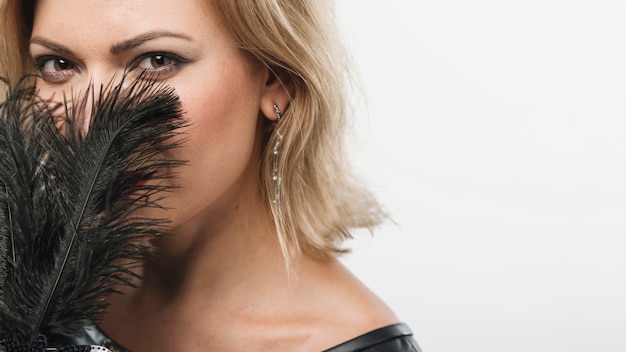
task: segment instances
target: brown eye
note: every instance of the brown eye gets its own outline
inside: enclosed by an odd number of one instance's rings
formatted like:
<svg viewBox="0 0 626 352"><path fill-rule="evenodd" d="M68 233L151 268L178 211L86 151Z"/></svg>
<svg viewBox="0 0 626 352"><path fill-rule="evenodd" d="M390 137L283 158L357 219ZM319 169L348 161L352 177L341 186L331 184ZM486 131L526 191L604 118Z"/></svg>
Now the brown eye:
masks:
<svg viewBox="0 0 626 352"><path fill-rule="evenodd" d="M50 73L60 72L74 69L75 65L69 61L65 59L58 57L44 57L38 61L36 65L41 72Z"/></svg>
<svg viewBox="0 0 626 352"><path fill-rule="evenodd" d="M151 61L152 67L157 68L169 65L173 63L172 59L168 57L161 55L156 55L152 57L151 56Z"/></svg>
<svg viewBox="0 0 626 352"><path fill-rule="evenodd" d="M143 70L155 70L162 69L171 65L175 65L176 63L171 57L164 55L158 54L154 54L144 58L139 62L138 67Z"/></svg>
<svg viewBox="0 0 626 352"><path fill-rule="evenodd" d="M43 56L36 59L35 65L41 76L46 81L52 83L60 83L66 81L78 71L78 67L72 62L59 56Z"/></svg>
<svg viewBox="0 0 626 352"><path fill-rule="evenodd" d="M53 61L53 67L55 71L61 71L69 69L73 68L72 67L72 65L67 61L63 59L55 59L49 61Z"/></svg>
<svg viewBox="0 0 626 352"><path fill-rule="evenodd" d="M159 77L163 78L175 73L185 64L189 61L175 54L168 52L150 52L141 56L135 60L132 69L137 71L157 74Z"/></svg>

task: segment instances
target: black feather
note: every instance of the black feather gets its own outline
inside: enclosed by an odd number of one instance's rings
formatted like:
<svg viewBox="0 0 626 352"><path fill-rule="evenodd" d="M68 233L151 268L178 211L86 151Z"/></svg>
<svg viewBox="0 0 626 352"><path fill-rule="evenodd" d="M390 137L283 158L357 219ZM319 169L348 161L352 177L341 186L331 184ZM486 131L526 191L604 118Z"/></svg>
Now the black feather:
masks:
<svg viewBox="0 0 626 352"><path fill-rule="evenodd" d="M119 284L132 285L132 279L138 275L132 270L150 255L150 240L161 236L166 220L143 217L137 211L146 207L159 207L159 202L172 187L165 179L173 177L175 168L185 162L166 157L168 151L179 146L183 139L180 132L185 123L181 116L180 104L173 90L147 79L141 79L134 82L101 88L97 95L93 89L81 97L61 104L38 100L33 88L24 83L10 90L0 109L0 341L6 341L10 337L27 345L39 335L79 335L85 326L100 322L106 309L104 297L116 291ZM83 123L89 119L88 129Z"/></svg>

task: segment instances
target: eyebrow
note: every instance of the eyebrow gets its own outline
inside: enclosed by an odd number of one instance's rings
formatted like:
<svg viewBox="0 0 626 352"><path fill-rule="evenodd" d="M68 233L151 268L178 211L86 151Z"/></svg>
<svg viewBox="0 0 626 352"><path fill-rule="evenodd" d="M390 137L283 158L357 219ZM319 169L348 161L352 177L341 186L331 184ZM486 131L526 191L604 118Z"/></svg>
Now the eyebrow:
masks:
<svg viewBox="0 0 626 352"><path fill-rule="evenodd" d="M29 42L41 45L51 50L61 54L72 55L74 55L72 51L68 48L60 44L44 39L40 37L32 37Z"/></svg>
<svg viewBox="0 0 626 352"><path fill-rule="evenodd" d="M145 33L111 46L110 51L112 55L117 55L135 48L148 41L163 37L171 37L184 39L192 42L192 38L184 34L166 31L153 31Z"/></svg>
<svg viewBox="0 0 626 352"><path fill-rule="evenodd" d="M189 41L193 41L192 38L184 34L166 31L151 31L113 45L110 49L111 54L116 55L123 53L141 45L145 42L163 37L181 38ZM73 55L75 54L68 48L58 43L36 36L30 39L30 43L33 43L41 45L60 54Z"/></svg>

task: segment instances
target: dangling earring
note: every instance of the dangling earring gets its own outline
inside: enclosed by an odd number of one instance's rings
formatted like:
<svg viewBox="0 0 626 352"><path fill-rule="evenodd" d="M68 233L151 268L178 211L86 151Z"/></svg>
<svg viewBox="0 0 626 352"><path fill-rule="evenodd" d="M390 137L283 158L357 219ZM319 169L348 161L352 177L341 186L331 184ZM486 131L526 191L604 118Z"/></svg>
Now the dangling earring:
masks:
<svg viewBox="0 0 626 352"><path fill-rule="evenodd" d="M274 203L276 209L280 214L281 208L282 181L279 173L279 153L281 145L283 141L283 135L276 128L276 140L273 149L273 174L272 178L273 182L274 194L273 205ZM274 103L274 108L276 113L277 119L277 123L281 120L282 114L278 105Z"/></svg>

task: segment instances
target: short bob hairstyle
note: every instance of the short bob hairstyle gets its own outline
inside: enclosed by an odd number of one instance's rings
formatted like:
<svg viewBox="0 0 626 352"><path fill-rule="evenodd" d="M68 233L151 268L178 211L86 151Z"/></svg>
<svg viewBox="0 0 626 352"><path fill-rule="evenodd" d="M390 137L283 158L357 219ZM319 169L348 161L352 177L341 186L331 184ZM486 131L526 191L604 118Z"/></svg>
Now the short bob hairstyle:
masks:
<svg viewBox="0 0 626 352"><path fill-rule="evenodd" d="M369 192L353 176L345 155L343 136L346 125L347 93L350 71L334 22L334 9L330 0L210 0L226 30L230 32L240 49L269 69L290 91L290 103L279 122L267 125L265 145L261 156L260 184L268 207L273 215L277 230L279 243L288 263L302 252L318 257L337 255L346 251L341 242L351 237L348 228L372 228L386 218L380 207ZM0 76L6 73L14 79L31 71L33 66L28 46L33 23L35 0L0 0L0 56ZM275 189L273 179L273 147L279 133L284 136L280 147L278 175L281 181L280 202L275 202Z"/></svg>

